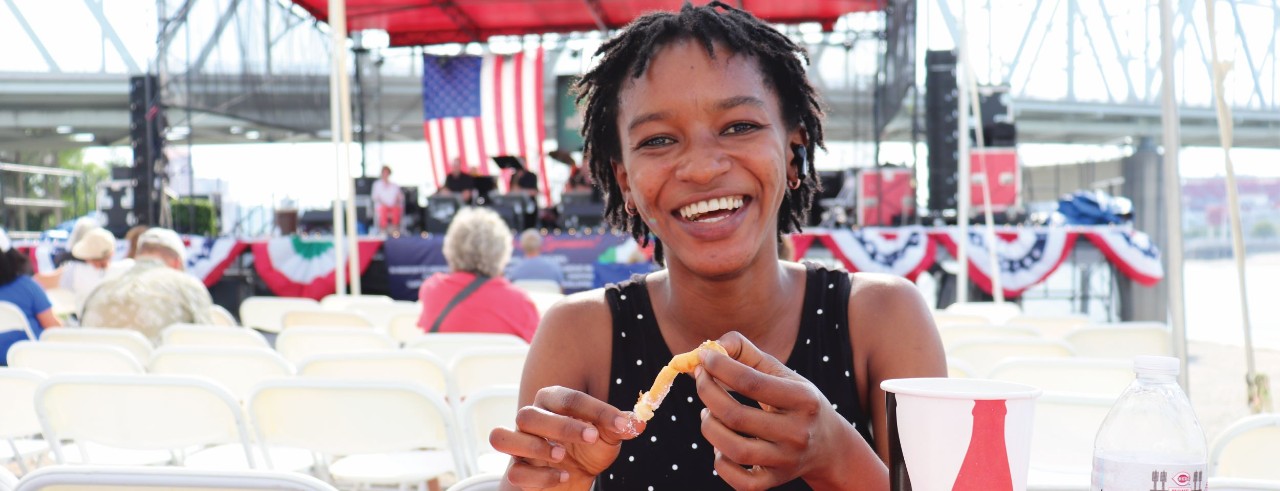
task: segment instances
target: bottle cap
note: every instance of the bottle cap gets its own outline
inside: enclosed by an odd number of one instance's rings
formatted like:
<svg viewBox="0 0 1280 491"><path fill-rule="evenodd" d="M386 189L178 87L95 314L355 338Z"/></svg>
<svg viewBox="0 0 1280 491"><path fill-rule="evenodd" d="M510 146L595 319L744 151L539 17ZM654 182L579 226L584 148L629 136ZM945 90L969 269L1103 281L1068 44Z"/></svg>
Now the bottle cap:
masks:
<svg viewBox="0 0 1280 491"><path fill-rule="evenodd" d="M1163 356L1141 355L1134 358L1134 372L1138 374L1165 375L1178 375L1180 371L1180 361L1178 358Z"/></svg>

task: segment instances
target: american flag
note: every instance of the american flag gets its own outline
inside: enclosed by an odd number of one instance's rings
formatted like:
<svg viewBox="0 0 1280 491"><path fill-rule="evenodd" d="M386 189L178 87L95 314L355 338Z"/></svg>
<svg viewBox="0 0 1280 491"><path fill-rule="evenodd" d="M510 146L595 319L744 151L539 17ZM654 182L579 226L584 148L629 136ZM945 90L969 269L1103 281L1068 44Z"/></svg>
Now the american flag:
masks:
<svg viewBox="0 0 1280 491"><path fill-rule="evenodd" d="M457 56L424 55L423 71L424 115L424 129L433 178L437 187L443 186L450 160L459 159L464 170L477 175L501 175L499 170L490 157L505 155L523 156L528 168L539 176L543 206L549 205L550 196L542 145L545 135L543 120L543 49L511 55ZM505 179L498 179L502 190L507 189Z"/></svg>

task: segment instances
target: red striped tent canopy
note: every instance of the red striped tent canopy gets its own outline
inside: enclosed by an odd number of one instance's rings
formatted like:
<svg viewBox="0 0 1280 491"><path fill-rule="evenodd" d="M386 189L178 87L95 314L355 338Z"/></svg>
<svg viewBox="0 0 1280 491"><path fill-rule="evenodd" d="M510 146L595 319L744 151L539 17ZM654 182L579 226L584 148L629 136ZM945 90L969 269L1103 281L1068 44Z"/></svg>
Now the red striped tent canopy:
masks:
<svg viewBox="0 0 1280 491"><path fill-rule="evenodd" d="M346 0L348 30L380 29L388 32L391 46L406 46L464 42L482 42L491 36L598 30L601 25L611 29L619 28L646 12L656 10L677 10L685 0ZM791 24L805 22L820 22L828 31L840 15L852 12L879 10L885 0L726 0L728 4L738 6L769 22ZM323 22L328 19L328 0L293 0ZM696 5L704 4L708 0L695 0Z"/></svg>

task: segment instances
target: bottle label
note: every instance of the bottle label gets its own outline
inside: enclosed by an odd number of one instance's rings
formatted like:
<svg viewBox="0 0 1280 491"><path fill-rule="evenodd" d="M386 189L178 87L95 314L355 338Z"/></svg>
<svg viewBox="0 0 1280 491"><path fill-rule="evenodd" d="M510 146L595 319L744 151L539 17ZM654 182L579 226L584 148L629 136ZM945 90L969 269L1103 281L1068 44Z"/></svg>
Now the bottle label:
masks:
<svg viewBox="0 0 1280 491"><path fill-rule="evenodd" d="M1162 464L1156 463L1119 461L1094 457L1091 491L1208 491L1206 465L1202 464Z"/></svg>

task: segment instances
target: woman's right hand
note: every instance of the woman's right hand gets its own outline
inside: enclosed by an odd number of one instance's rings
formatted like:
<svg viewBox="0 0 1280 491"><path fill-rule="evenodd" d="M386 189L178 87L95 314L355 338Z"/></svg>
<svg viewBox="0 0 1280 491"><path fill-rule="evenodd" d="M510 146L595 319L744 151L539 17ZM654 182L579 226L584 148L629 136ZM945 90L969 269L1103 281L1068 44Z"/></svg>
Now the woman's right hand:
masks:
<svg viewBox="0 0 1280 491"><path fill-rule="evenodd" d="M621 442L636 437L645 430L645 423L636 420L630 412L621 411L605 402L579 391L563 387L555 386L539 389L531 405L520 408L517 414L515 430L499 427L491 431L489 440L494 449L512 456L513 461L506 474L506 480L521 489L587 489L598 474L612 464L619 454Z"/></svg>

